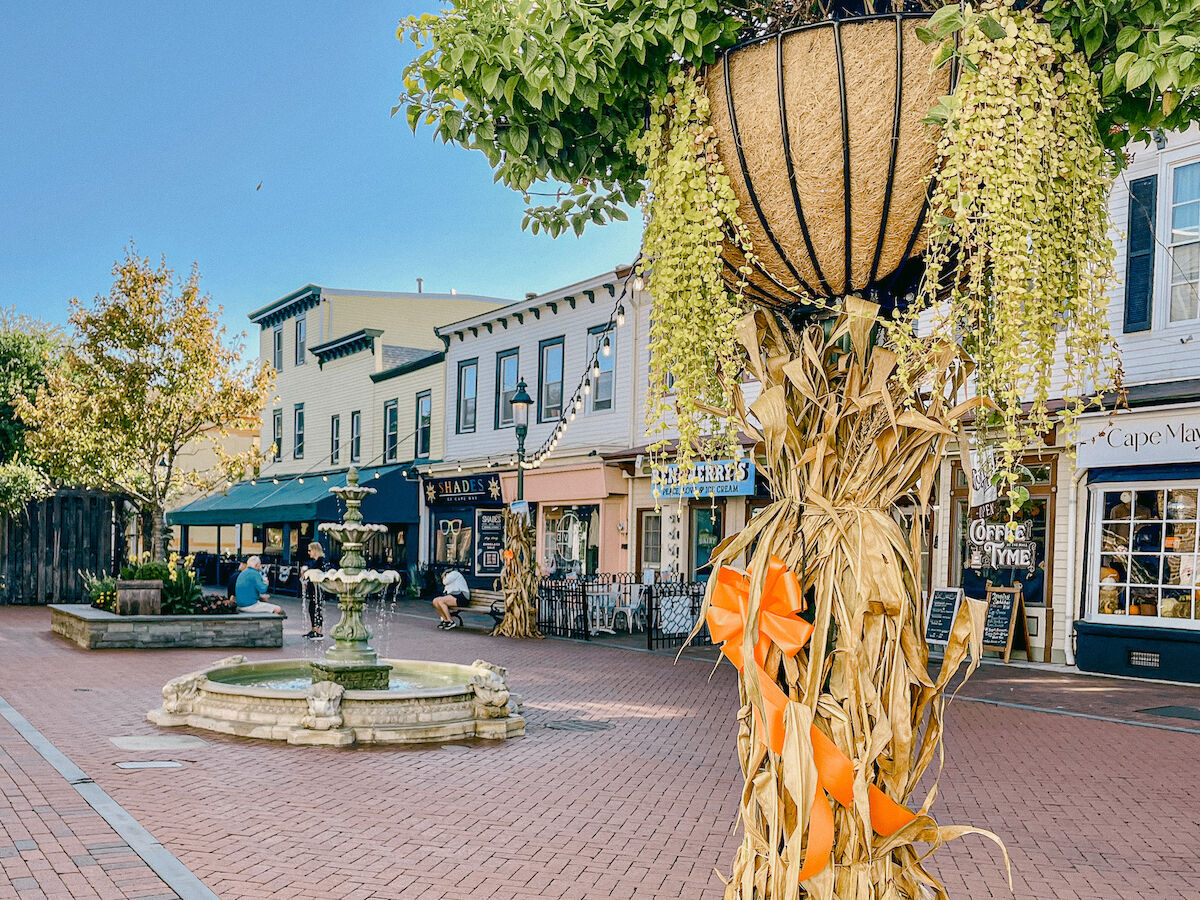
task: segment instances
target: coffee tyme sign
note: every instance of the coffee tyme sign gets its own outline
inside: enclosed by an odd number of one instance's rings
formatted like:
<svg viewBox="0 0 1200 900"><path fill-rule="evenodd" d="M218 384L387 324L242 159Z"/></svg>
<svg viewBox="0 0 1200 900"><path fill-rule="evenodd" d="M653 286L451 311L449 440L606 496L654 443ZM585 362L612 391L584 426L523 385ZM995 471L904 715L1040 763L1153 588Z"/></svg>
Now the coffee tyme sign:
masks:
<svg viewBox="0 0 1200 900"><path fill-rule="evenodd" d="M1032 522L1014 523L1015 528L1003 523L995 523L980 519L971 520L968 527L968 548L971 568L999 568L1032 569L1034 565L1035 544L1032 539Z"/></svg>

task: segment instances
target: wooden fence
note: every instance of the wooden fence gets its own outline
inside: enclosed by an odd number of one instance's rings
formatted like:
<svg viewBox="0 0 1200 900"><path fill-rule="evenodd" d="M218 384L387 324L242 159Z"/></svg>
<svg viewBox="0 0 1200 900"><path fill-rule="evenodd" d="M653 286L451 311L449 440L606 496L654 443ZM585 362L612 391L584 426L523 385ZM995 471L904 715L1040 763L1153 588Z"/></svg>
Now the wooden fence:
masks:
<svg viewBox="0 0 1200 900"><path fill-rule="evenodd" d="M30 503L22 514L0 518L0 604L38 605L50 603L85 603L81 572L115 573L123 556L122 500L111 495L64 488L46 500Z"/></svg>

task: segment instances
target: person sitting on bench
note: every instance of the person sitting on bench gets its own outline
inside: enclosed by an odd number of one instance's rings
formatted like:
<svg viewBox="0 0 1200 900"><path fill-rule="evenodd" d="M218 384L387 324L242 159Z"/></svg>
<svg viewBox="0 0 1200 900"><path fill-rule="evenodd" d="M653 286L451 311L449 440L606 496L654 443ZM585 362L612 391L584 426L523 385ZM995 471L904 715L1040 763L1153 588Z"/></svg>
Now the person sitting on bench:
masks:
<svg viewBox="0 0 1200 900"><path fill-rule="evenodd" d="M443 575L444 594L435 598L432 602L441 619L438 627L442 629L449 629L458 627L458 623L451 618L451 613L460 606L466 606L470 600L470 589L461 571L451 569Z"/></svg>

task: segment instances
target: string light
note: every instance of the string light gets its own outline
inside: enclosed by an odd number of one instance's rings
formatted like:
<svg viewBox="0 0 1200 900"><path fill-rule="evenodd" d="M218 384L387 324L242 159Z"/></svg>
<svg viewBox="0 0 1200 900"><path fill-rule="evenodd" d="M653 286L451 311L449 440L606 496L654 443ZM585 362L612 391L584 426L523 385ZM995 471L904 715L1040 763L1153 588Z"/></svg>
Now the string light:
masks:
<svg viewBox="0 0 1200 900"><path fill-rule="evenodd" d="M598 378L600 374L600 367L598 361L593 363L592 373L594 378Z"/></svg>
<svg viewBox="0 0 1200 900"><path fill-rule="evenodd" d="M644 290L645 284L644 277L639 273L634 280L634 289L639 292Z"/></svg>
<svg viewBox="0 0 1200 900"><path fill-rule="evenodd" d="M304 478L301 475L298 479L298 483L301 484L305 483L304 482Z"/></svg>
<svg viewBox="0 0 1200 900"><path fill-rule="evenodd" d="M277 477L272 480L273 485L274 484L277 485L279 484L279 480Z"/></svg>
<svg viewBox="0 0 1200 900"><path fill-rule="evenodd" d="M618 309L617 319L616 320L619 327L625 325L625 310L622 304Z"/></svg>
<svg viewBox="0 0 1200 900"><path fill-rule="evenodd" d="M603 356L608 357L611 353L611 344L609 338L606 336L602 345L601 351ZM598 370L598 364L597 366L597 372Z"/></svg>

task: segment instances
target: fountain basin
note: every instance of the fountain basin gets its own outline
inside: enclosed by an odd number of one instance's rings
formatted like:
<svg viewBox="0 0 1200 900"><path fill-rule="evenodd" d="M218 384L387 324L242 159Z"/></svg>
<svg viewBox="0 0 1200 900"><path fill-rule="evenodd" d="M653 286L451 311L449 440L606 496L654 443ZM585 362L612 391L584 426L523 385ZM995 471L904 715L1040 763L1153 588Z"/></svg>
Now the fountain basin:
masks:
<svg viewBox="0 0 1200 900"><path fill-rule="evenodd" d="M250 663L241 655L220 660L206 668L172 680L162 689L163 705L147 714L148 721L165 727L186 726L245 737L285 741L292 744L345 746L357 743L424 743L469 738L502 739L524 735L524 719L519 714L519 699L509 693L505 670L478 659L470 665L411 660L380 660L391 667L387 690L348 690L333 681L308 683L311 671L309 659L290 659Z"/></svg>

